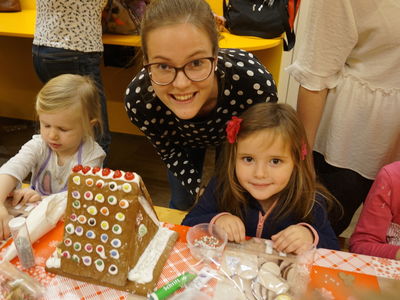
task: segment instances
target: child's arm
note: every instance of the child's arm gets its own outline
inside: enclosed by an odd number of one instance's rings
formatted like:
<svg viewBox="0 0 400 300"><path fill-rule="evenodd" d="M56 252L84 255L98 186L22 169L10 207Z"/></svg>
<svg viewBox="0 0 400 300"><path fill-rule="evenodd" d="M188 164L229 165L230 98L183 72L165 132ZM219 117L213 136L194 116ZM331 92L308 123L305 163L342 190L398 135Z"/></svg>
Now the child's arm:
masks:
<svg viewBox="0 0 400 300"><path fill-rule="evenodd" d="M2 240L8 238L8 237L10 233L8 225L8 222L12 217L8 212L4 204L6 200L10 193L14 189L18 182L18 180L10 175L4 174L0 174L0 239Z"/></svg>
<svg viewBox="0 0 400 300"><path fill-rule="evenodd" d="M387 232L393 218L392 212L397 210L393 209L394 201L399 201L400 199L394 199L394 193L390 185L391 179L384 167L378 174L376 179L371 188L365 202L354 232L350 240L350 249L352 252L376 256L394 259L399 256L400 246L392 245L387 243Z"/></svg>
<svg viewBox="0 0 400 300"><path fill-rule="evenodd" d="M291 253L300 254L306 251L311 249L314 243L314 237L312 232L305 226L298 224L292 225L270 237L274 243L274 248L278 251L287 253Z"/></svg>
<svg viewBox="0 0 400 300"><path fill-rule="evenodd" d="M222 228L227 232L229 241L235 241L233 242L239 243L245 241L246 233L245 227L243 221L238 217L228 213L220 216L217 216L214 223Z"/></svg>

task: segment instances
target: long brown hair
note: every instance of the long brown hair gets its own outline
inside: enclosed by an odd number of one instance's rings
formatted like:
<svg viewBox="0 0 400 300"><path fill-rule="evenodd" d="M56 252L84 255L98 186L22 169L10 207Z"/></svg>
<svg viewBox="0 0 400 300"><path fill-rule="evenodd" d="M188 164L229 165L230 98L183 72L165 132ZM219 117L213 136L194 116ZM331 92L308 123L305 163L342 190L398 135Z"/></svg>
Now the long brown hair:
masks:
<svg viewBox="0 0 400 300"><path fill-rule="evenodd" d="M315 198L317 192L324 196L330 208L335 200L331 194L321 185L317 183L311 155L304 127L298 119L295 111L290 105L274 103L262 103L256 104L245 111L240 117L242 119L235 143L231 144L226 141L222 148L216 173L218 185L217 192L217 197L219 200L219 210L226 211L243 218L243 214L247 204L246 192L240 184L235 174L235 169L237 148L237 144L242 139L262 130L269 130L275 136L281 136L285 144L289 146L294 164L293 172L287 185L279 194L279 198L277 207L278 211L275 215L278 220L289 215L294 215L299 219L305 221L311 221L311 212L313 207L316 203Z"/></svg>

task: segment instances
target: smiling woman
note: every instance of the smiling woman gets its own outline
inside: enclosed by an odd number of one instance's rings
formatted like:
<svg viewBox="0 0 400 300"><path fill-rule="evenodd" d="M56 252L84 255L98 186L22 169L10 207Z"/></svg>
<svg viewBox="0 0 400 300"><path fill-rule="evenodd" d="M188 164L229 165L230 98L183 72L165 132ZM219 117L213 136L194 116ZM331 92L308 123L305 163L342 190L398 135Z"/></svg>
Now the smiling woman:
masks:
<svg viewBox="0 0 400 300"><path fill-rule="evenodd" d="M238 115L256 103L277 101L276 88L275 83L271 75L259 61L250 53L237 49L218 49L219 35L212 12L208 4L202 0L154 0L148 7L142 23L141 37L145 68L137 74L128 87L125 100L126 109L131 122L141 130L152 143L168 168L168 176L171 188L171 196L170 207L185 210L192 205L202 184L201 179L205 150L209 147L219 147L225 137L224 127L232 115Z"/></svg>

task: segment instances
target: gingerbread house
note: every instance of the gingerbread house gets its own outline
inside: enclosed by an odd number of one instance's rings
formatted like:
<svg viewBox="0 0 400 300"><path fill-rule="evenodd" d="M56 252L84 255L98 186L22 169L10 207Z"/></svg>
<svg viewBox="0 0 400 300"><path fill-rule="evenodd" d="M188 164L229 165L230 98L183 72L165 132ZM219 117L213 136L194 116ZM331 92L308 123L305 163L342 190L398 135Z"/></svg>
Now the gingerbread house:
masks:
<svg viewBox="0 0 400 300"><path fill-rule="evenodd" d="M161 273L162 269L177 238L177 233L161 226L152 205L151 199L140 176L135 173L88 167L76 166L71 173L68 184L68 197L65 218L63 239L53 255L46 261L46 269L51 272L76 279L135 293L145 295L153 290Z"/></svg>

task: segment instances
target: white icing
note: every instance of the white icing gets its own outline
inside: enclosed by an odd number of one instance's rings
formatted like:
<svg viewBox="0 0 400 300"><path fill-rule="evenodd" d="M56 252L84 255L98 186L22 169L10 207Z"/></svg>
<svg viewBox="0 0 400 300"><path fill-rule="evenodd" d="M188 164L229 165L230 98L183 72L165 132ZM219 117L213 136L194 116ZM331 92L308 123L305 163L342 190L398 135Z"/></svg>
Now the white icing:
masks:
<svg viewBox="0 0 400 300"><path fill-rule="evenodd" d="M115 171L111 170L110 169L110 173L106 176L105 177L102 173L103 169L101 169L94 174L91 168L86 174L81 170L76 173L83 175L84 176L90 175L99 177L103 179L108 179L119 180L127 182L135 182L138 186L141 178L137 173L133 172L131 172L134 176L134 178L130 180L128 180L125 178L125 174L127 174L123 171L119 171L121 172L121 176L117 178L113 178L114 176Z"/></svg>
<svg viewBox="0 0 400 300"><path fill-rule="evenodd" d="M142 196L139 196L138 199L140 204L141 204L145 211L150 217L154 223L155 224L158 226L160 226L159 220L158 219L152 207L146 198Z"/></svg>
<svg viewBox="0 0 400 300"><path fill-rule="evenodd" d="M96 259L94 263L96 268L99 272L102 272L104 270L105 266L104 262L100 259Z"/></svg>
<svg viewBox="0 0 400 300"><path fill-rule="evenodd" d="M155 267L158 262L160 257L164 251L171 236L175 232L166 228L160 227L157 232L140 257L137 263L134 268L129 271L128 278L130 281L134 281L140 284L149 283L153 278L153 271Z"/></svg>
<svg viewBox="0 0 400 300"><path fill-rule="evenodd" d="M60 268L61 264L61 259L57 257L51 257L47 259L46 263L46 267L49 268Z"/></svg>
<svg viewBox="0 0 400 300"><path fill-rule="evenodd" d="M99 245L97 246L96 247L96 251L99 256L104 259L106 259L107 258L105 254L105 250L103 246Z"/></svg>

